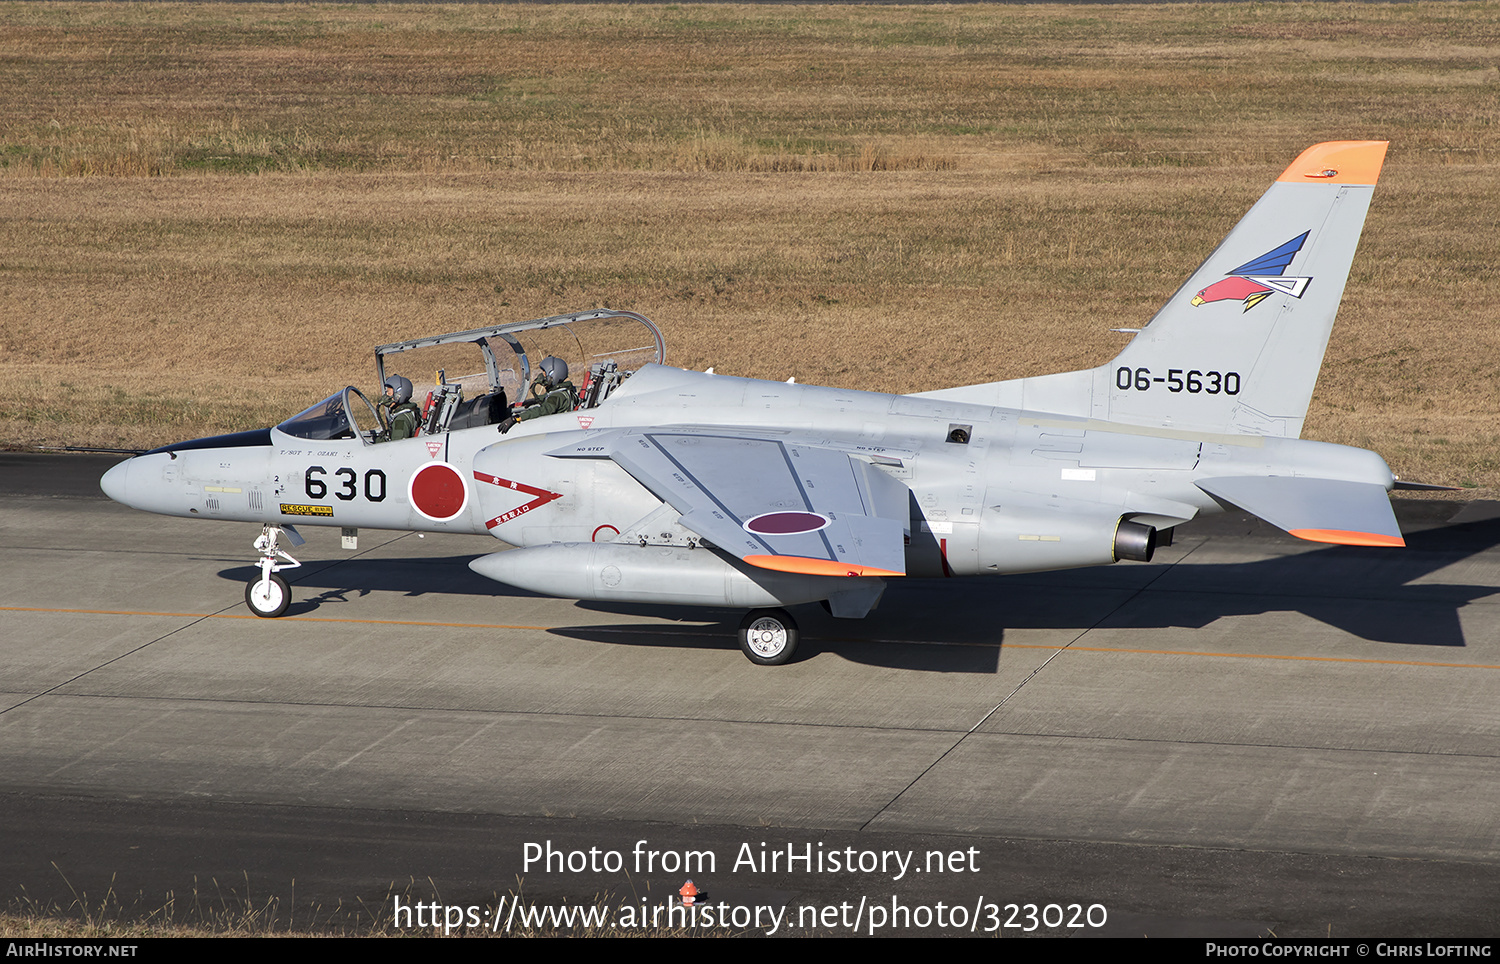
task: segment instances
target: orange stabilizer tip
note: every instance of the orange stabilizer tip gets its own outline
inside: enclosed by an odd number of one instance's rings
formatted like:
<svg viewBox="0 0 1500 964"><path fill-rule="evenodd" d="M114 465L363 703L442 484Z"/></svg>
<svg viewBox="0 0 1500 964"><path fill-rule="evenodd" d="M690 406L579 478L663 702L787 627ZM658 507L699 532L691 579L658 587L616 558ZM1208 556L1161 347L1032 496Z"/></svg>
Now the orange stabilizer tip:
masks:
<svg viewBox="0 0 1500 964"><path fill-rule="evenodd" d="M1305 150L1278 178L1279 182L1375 185L1377 181L1388 145L1386 141L1341 141L1317 144Z"/></svg>
<svg viewBox="0 0 1500 964"><path fill-rule="evenodd" d="M904 573L872 567L834 561L792 556L768 555L753 555L743 557L745 562L758 567L777 571L813 575L851 577L858 576L903 577Z"/></svg>
<svg viewBox="0 0 1500 964"><path fill-rule="evenodd" d="M1288 531L1295 537L1314 542L1347 545L1373 547L1404 547L1405 543L1403 537L1374 533L1342 530L1320 529L1298 529Z"/></svg>

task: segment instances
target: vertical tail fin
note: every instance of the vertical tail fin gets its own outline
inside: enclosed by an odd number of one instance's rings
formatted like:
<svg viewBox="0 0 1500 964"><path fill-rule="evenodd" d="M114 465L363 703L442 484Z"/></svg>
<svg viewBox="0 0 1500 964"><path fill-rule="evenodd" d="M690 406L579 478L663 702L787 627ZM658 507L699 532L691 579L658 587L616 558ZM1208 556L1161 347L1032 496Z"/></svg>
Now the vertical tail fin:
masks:
<svg viewBox="0 0 1500 964"><path fill-rule="evenodd" d="M1386 150L1386 142L1330 142L1304 150L1191 277L1109 366L1109 420L1240 434L1297 437L1301 429ZM1096 413L1101 379L1094 379Z"/></svg>
<svg viewBox="0 0 1500 964"><path fill-rule="evenodd" d="M1136 424L1218 433L1288 437L1299 436L1388 143L1369 141L1322 143L1307 149L1291 164L1200 267L1112 362L1095 369L921 393L930 397Z"/></svg>

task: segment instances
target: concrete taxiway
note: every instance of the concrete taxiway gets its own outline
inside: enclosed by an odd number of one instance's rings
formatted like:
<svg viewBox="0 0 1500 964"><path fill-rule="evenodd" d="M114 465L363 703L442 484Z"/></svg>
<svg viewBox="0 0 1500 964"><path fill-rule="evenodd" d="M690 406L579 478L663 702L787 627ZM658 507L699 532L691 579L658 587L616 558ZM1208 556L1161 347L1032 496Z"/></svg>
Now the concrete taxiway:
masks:
<svg viewBox="0 0 1500 964"><path fill-rule="evenodd" d="M1003 881L968 870L898 883L879 875L717 874L720 889L757 886L788 895L925 893L963 904L983 882L995 897L1108 902L1117 920L1170 920L1165 932L1291 932L1386 922L1414 936L1500 935L1493 895L1500 880L1500 504L1401 502L1408 549L1372 550L1305 544L1240 515L1186 526L1153 563L1003 579L895 582L871 619L847 623L803 607L801 658L785 668L753 667L733 643L739 611L597 606L515 592L469 572L466 561L496 548L493 539L361 531L358 551L341 550L337 530L305 529L288 617L258 620L242 604L256 527L155 517L109 503L95 489L101 457L0 456L0 539L10 560L0 605L0 797L26 830L26 847L8 848L4 878L36 895L57 886L48 847L78 856L77 875L138 872L145 889L187 866L229 876L261 859L294 877L313 840L357 840L339 860L366 861L368 879L433 876L489 852L461 886L505 891L522 872L521 843L548 838L623 852L643 833L667 849L713 848L726 868L743 842L885 849L893 841L938 841L949 851L975 846ZM617 874L531 873L528 886L560 894L626 886ZM152 853L155 878L103 841L134 835ZM264 834L261 858L240 836L261 820L305 829ZM489 836L454 855L437 842L482 825ZM60 843L96 835L102 864ZM233 851L220 865L200 858L214 839ZM1191 887L1130 879L1170 873L1197 882Z"/></svg>

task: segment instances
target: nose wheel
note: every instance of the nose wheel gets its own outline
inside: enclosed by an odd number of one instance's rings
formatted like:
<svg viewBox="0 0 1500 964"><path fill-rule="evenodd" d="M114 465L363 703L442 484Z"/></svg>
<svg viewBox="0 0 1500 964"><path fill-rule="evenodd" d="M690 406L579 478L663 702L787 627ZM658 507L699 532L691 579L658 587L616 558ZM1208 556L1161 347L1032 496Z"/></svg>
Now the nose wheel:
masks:
<svg viewBox="0 0 1500 964"><path fill-rule="evenodd" d="M269 618L279 617L287 611L291 601L289 585L283 577L274 573L267 577L247 582L245 593L246 604L257 616Z"/></svg>
<svg viewBox="0 0 1500 964"><path fill-rule="evenodd" d="M783 609L757 609L747 614L740 624L739 633L740 647L747 658L757 665L780 665L789 662L795 653L800 638L796 621Z"/></svg>
<svg viewBox="0 0 1500 964"><path fill-rule="evenodd" d="M278 539L284 531L282 527L265 525L261 534L255 541L254 546L260 553L258 577L247 584L245 594L246 603L249 609L258 616L266 618L279 617L287 611L291 601L290 585L278 572L282 570L299 567L300 563L278 547ZM303 541L294 530L286 527L285 532L295 545L300 545Z"/></svg>

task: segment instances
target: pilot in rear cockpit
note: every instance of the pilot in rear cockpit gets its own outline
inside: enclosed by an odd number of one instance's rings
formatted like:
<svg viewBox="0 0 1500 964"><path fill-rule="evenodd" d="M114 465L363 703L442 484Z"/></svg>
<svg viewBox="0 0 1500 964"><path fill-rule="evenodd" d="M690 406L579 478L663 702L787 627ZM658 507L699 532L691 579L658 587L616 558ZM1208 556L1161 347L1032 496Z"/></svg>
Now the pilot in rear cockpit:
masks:
<svg viewBox="0 0 1500 964"><path fill-rule="evenodd" d="M501 434L508 432L517 422L573 410L578 404L577 390L568 379L568 367L565 361L555 356L547 356L539 365L540 373L533 385L533 393L537 392L539 385L544 393L541 398L530 402L499 424L498 429Z"/></svg>
<svg viewBox="0 0 1500 964"><path fill-rule="evenodd" d="M393 375L384 380L384 396L377 407L382 426L381 439L396 440L410 438L415 435L421 416L418 406L411 401L413 390L412 382L403 376Z"/></svg>

